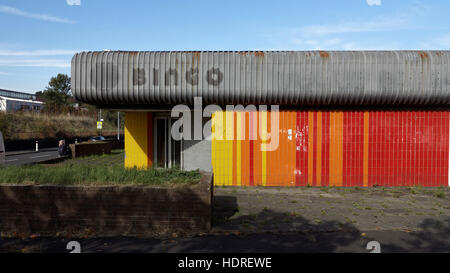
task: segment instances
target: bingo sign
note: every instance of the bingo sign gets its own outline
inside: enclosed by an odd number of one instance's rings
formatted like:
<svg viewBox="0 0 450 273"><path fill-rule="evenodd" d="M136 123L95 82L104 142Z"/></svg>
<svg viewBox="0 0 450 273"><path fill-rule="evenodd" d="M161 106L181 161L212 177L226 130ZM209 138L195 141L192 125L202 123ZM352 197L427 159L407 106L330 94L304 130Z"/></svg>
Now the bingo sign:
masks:
<svg viewBox="0 0 450 273"><path fill-rule="evenodd" d="M97 128L98 130L102 130L102 121L97 121Z"/></svg>

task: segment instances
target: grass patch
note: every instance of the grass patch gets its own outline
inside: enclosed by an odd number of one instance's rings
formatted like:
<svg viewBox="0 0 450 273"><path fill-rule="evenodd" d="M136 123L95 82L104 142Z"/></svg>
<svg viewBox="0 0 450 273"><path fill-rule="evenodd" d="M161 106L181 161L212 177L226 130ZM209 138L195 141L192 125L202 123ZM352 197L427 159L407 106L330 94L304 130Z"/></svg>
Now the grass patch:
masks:
<svg viewBox="0 0 450 273"><path fill-rule="evenodd" d="M50 184L55 185L147 185L164 185L187 184L194 184L200 181L201 174L197 171L184 171L177 169L151 169L147 170L127 169L122 166L115 164L109 166L105 165L72 164L74 163L55 166L32 165L20 166L4 166L0 167L0 184L35 184L46 185Z"/></svg>

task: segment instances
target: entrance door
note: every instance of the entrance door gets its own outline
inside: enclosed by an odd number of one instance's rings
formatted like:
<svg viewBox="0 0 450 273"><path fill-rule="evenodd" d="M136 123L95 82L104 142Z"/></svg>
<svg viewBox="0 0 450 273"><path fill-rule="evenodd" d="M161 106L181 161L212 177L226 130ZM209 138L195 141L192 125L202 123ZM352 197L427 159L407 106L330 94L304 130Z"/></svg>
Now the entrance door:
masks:
<svg viewBox="0 0 450 273"><path fill-rule="evenodd" d="M174 140L171 135L171 125L177 120L170 117L155 117L154 124L154 162L156 163L156 167L164 168L168 168L175 167L182 168L182 142L178 140Z"/></svg>

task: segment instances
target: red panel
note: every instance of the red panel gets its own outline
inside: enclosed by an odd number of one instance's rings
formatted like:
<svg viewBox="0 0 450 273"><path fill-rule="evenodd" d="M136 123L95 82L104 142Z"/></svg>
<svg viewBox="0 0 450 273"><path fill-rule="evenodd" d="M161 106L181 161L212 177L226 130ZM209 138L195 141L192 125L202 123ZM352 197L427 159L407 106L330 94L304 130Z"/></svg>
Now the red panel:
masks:
<svg viewBox="0 0 450 273"><path fill-rule="evenodd" d="M313 134L313 164L312 173L313 171L312 178L312 185L316 185L317 187L317 170L316 172L317 166L317 122L317 111L314 111L313 114L313 126L312 130Z"/></svg>

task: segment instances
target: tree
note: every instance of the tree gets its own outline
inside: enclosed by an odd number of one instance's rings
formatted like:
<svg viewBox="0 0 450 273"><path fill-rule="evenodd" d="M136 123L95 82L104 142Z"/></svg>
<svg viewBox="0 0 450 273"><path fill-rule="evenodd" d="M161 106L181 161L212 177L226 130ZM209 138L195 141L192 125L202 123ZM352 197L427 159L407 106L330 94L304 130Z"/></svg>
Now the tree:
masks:
<svg viewBox="0 0 450 273"><path fill-rule="evenodd" d="M51 78L48 85L44 91L36 93L36 96L41 99L46 103L46 107L55 108L60 108L58 109L64 108L69 106L71 101L72 95L71 90L70 77L65 74L59 74L55 77Z"/></svg>

